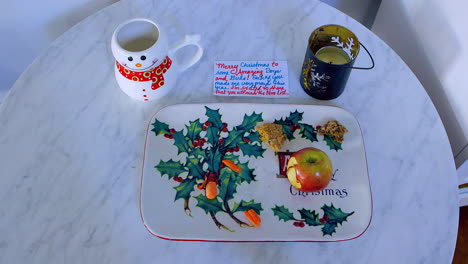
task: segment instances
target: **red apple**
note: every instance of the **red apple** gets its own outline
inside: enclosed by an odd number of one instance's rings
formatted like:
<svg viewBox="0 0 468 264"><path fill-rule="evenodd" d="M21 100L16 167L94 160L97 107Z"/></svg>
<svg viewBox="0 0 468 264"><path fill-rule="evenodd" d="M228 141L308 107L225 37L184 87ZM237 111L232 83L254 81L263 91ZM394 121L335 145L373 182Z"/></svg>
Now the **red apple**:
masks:
<svg viewBox="0 0 468 264"><path fill-rule="evenodd" d="M287 174L289 180L293 187L304 192L314 192L322 190L328 185L333 175L332 162L326 153L316 148L311 147L309 148L305 148L294 153L288 161Z"/></svg>

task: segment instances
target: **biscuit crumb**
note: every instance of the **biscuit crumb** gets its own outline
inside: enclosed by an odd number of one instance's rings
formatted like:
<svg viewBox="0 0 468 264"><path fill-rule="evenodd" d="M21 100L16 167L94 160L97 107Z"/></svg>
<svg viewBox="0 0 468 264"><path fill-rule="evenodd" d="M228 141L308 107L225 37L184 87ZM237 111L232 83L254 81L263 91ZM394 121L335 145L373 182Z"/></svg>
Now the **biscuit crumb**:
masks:
<svg viewBox="0 0 468 264"><path fill-rule="evenodd" d="M344 134L349 131L341 124L336 120L332 120L334 121L328 121L325 126L320 127L319 125L317 128L317 133L322 136L325 134L329 136L334 140L337 142L342 143L344 140Z"/></svg>
<svg viewBox="0 0 468 264"><path fill-rule="evenodd" d="M271 123L267 123L257 128L257 132L258 131L260 135L260 139L264 142L272 149L275 151L280 151L282 145L287 138L285 134L283 133L282 129L282 125Z"/></svg>

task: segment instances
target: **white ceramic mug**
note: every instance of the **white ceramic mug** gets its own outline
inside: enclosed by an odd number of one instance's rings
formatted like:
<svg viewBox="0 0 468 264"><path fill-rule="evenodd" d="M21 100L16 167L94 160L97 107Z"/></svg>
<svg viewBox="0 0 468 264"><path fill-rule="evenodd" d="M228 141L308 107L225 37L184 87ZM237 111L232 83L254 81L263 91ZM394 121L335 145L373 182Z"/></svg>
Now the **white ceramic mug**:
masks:
<svg viewBox="0 0 468 264"><path fill-rule="evenodd" d="M202 56L203 50L199 43L200 39L200 35L186 35L184 39L173 46L175 47L169 48L166 36L163 30L157 24L150 20L142 18L137 18L126 21L118 26L113 34L111 42L112 52L116 60L115 67L115 73L116 79L122 91L132 98L143 101L148 101L158 99L166 95L174 85L178 74L198 62ZM179 49L189 45L195 45L198 49L194 56L186 62L179 64L174 57L175 52Z"/></svg>

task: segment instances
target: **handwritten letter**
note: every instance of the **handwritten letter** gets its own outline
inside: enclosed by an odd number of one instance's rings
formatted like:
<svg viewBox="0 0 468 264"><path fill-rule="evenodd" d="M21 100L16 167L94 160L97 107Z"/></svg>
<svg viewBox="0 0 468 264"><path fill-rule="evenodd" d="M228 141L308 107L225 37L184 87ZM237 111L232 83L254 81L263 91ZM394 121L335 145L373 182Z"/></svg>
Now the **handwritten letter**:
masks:
<svg viewBox="0 0 468 264"><path fill-rule="evenodd" d="M248 96L269 97L280 98L289 97L289 86L287 61L217 61L214 65L214 95L225 96Z"/></svg>

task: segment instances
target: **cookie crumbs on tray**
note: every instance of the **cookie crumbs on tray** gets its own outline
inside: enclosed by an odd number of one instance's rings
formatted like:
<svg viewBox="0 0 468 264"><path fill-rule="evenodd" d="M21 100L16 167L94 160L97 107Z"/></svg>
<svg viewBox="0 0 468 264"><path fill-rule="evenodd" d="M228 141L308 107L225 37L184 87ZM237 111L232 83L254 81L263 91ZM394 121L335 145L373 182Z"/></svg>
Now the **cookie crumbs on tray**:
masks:
<svg viewBox="0 0 468 264"><path fill-rule="evenodd" d="M342 143L344 140L344 134L349 131L341 124L336 120L332 120L334 121L328 121L326 125L321 127L317 127L317 133L322 136L325 134L329 136L334 140L337 142Z"/></svg>
<svg viewBox="0 0 468 264"><path fill-rule="evenodd" d="M257 128L257 130L260 135L260 139L264 142L272 149L275 151L280 151L282 145L287 138L285 134L283 133L282 129L282 125L271 123L267 123Z"/></svg>

